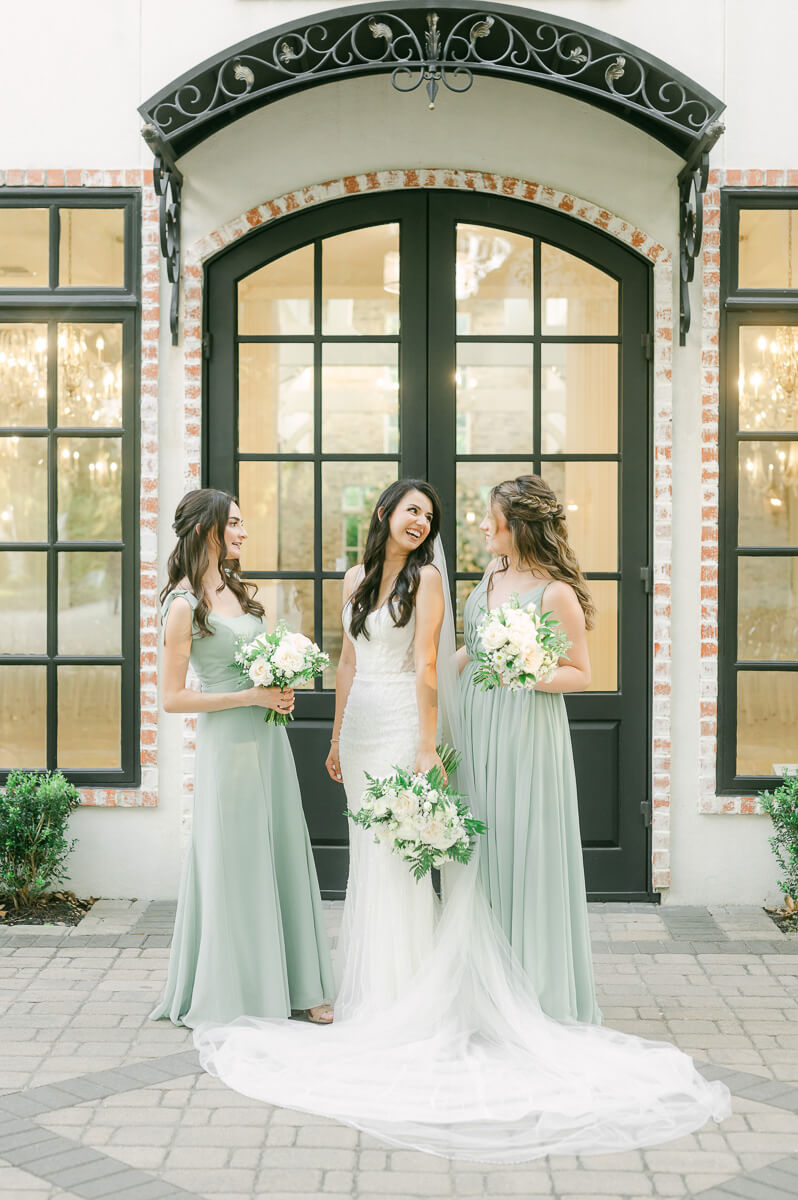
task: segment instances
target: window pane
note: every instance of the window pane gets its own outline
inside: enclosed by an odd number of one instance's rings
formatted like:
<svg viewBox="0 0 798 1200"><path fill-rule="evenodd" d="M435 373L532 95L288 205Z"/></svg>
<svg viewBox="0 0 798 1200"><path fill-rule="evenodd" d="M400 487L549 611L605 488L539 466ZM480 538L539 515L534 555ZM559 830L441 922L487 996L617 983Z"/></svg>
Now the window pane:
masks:
<svg viewBox="0 0 798 1200"><path fill-rule="evenodd" d="M591 683L588 691L616 691L618 686L618 583L611 580L589 580L588 584L597 612L595 628L586 634L591 666Z"/></svg>
<svg viewBox="0 0 798 1200"><path fill-rule="evenodd" d="M585 335L614 335L618 333L618 284L611 276L577 257L543 242L541 249L542 299L542 328L544 334Z"/></svg>
<svg viewBox="0 0 798 1200"><path fill-rule="evenodd" d="M789 442L766 441L740 443L739 486L739 544L748 546L798 545L798 441Z"/></svg>
<svg viewBox="0 0 798 1200"><path fill-rule="evenodd" d="M313 334L313 303L314 247L310 245L283 256L245 277L238 283L238 333L244 335Z"/></svg>
<svg viewBox="0 0 798 1200"><path fill-rule="evenodd" d="M0 426L47 427L47 325L20 322L0 325Z"/></svg>
<svg viewBox="0 0 798 1200"><path fill-rule="evenodd" d="M742 326L739 332L739 428L745 430L792 430L798 425L798 327L780 326Z"/></svg>
<svg viewBox="0 0 798 1200"><path fill-rule="evenodd" d="M737 679L738 687L738 710L737 773L741 775L780 775L785 764L798 765L798 672L739 671Z"/></svg>
<svg viewBox="0 0 798 1200"><path fill-rule="evenodd" d="M0 207L0 288L47 288L49 284L49 210L45 208L15 208Z"/></svg>
<svg viewBox="0 0 798 1200"><path fill-rule="evenodd" d="M488 508L491 488L500 482L519 475L532 473L531 463L493 462L458 462L457 467L456 501L457 555L457 570L462 572L483 571L491 557L485 549L485 538L479 526Z"/></svg>
<svg viewBox="0 0 798 1200"><path fill-rule="evenodd" d="M324 453L397 453L399 437L398 424L399 392L398 367L398 346L394 344L355 343L351 344L328 344L323 347L322 398L323 407L322 428L323 449Z"/></svg>
<svg viewBox="0 0 798 1200"><path fill-rule="evenodd" d="M120 324L82 324L61 324L58 328L58 424L64 426L77 425L81 426L122 427L122 370L123 330Z"/></svg>
<svg viewBox="0 0 798 1200"><path fill-rule="evenodd" d="M583 571L615 571L618 567L618 551L617 547L618 527L617 510L618 468L616 463L564 462L547 462L542 465L542 475L555 492L558 499L565 509L569 541Z"/></svg>
<svg viewBox="0 0 798 1200"><path fill-rule="evenodd" d="M618 451L618 346L610 344L546 343L541 347L542 361L542 397L541 401L542 449L544 453L613 453Z"/></svg>
<svg viewBox="0 0 798 1200"><path fill-rule="evenodd" d="M88 655L106 655L121 654L121 580L122 558L121 553L105 552L100 553L70 552L58 554L58 653L63 654Z"/></svg>
<svg viewBox="0 0 798 1200"><path fill-rule="evenodd" d="M337 667L342 647L343 635L341 618L342 608L343 579L328 579L323 581L323 617L322 648L330 657L330 665L324 673L322 681L324 689L335 689Z"/></svg>
<svg viewBox="0 0 798 1200"><path fill-rule="evenodd" d="M58 536L61 541L121 541L121 438L94 438L66 437L58 439Z"/></svg>
<svg viewBox="0 0 798 1200"><path fill-rule="evenodd" d="M322 245L322 288L323 333L343 335L359 334L372 335L396 334L399 329L399 228L397 223L364 228L325 239Z"/></svg>
<svg viewBox="0 0 798 1200"><path fill-rule="evenodd" d="M47 442L45 438L11 437L0 438L0 542L47 541Z"/></svg>
<svg viewBox="0 0 798 1200"><path fill-rule="evenodd" d="M464 335L532 334L534 329L533 266L533 239L501 229L468 224L457 224L456 268L457 334Z"/></svg>
<svg viewBox="0 0 798 1200"><path fill-rule="evenodd" d="M246 453L312 453L314 445L314 384L313 373L314 349L312 344L239 343L239 449Z"/></svg>
<svg viewBox="0 0 798 1200"><path fill-rule="evenodd" d="M46 602L46 553L37 551L0 551L0 654L45 654L47 650Z"/></svg>
<svg viewBox="0 0 798 1200"><path fill-rule="evenodd" d="M124 209L61 208L59 212L60 228L59 269L59 287L124 287Z"/></svg>
<svg viewBox="0 0 798 1200"><path fill-rule="evenodd" d="M740 211L738 286L744 288L790 289L798 287L798 209L744 209Z"/></svg>
<svg viewBox="0 0 798 1200"><path fill-rule="evenodd" d="M456 391L457 399L457 454L504 453L508 451L533 452L533 349L531 345L492 343L460 343L457 347Z"/></svg>
<svg viewBox="0 0 798 1200"><path fill-rule="evenodd" d="M61 769L85 769L119 768L121 764L121 667L114 665L58 666L58 738L57 761Z"/></svg>
<svg viewBox="0 0 798 1200"><path fill-rule="evenodd" d="M738 559L738 658L743 660L760 659L798 661L798 558L772 558L758 557Z"/></svg>
<svg viewBox="0 0 798 1200"><path fill-rule="evenodd" d="M314 466L307 462L240 462L239 467L239 492L241 508L248 534L243 561L250 570L264 571L281 570L312 570L314 541Z"/></svg>
<svg viewBox="0 0 798 1200"><path fill-rule="evenodd" d="M46 764L47 717L46 712L46 666L26 666L0 665L0 769L23 768L43 768Z"/></svg>
<svg viewBox="0 0 798 1200"><path fill-rule="evenodd" d="M323 464L322 527L323 548L322 555L322 569L343 571L361 560L370 519L377 500L384 489L397 478L397 464L390 462L369 463L329 462Z"/></svg>

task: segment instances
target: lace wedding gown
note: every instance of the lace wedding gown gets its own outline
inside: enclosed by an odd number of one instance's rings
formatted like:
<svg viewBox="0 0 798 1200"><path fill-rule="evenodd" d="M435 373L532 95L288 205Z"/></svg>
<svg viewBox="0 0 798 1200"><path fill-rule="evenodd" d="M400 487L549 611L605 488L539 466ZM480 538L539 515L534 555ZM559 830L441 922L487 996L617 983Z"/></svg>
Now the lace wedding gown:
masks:
<svg viewBox="0 0 798 1200"><path fill-rule="evenodd" d="M476 855L468 867L450 867L444 875L444 904L438 902L428 877L417 883L403 862L363 831L351 828L352 852L338 963L339 984L335 1024L324 1029L291 1020L263 1020L244 1016L229 1025L197 1028L195 1040L203 1067L243 1094L277 1105L336 1118L397 1144L455 1158L502 1162L522 1161L547 1154L612 1152L663 1142L730 1114L729 1092L722 1084L705 1082L688 1057L669 1044L629 1036L594 1025L558 1022L546 1017L476 883ZM365 770L374 775L414 761L418 732L413 655L414 621L397 629L386 606L368 616L368 637L354 640L357 668L340 734L341 763L349 807L359 808Z"/></svg>

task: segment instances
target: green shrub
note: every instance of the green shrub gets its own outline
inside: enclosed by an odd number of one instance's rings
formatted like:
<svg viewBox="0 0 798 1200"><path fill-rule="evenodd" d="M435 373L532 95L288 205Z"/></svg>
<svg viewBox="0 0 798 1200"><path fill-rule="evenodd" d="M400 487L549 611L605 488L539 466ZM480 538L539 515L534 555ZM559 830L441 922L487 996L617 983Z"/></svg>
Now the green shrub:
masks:
<svg viewBox="0 0 798 1200"><path fill-rule="evenodd" d="M65 863L75 844L66 837L67 822L72 811L80 805L80 793L60 772L37 772L18 770L9 773L6 786L0 795L0 891L6 895L16 908L31 904L56 881L66 877Z"/></svg>
<svg viewBox="0 0 798 1200"><path fill-rule="evenodd" d="M772 792L762 792L759 797L763 809L773 821L774 835L769 840L784 877L777 882L789 902L788 907L798 904L798 775L785 776L782 784Z"/></svg>

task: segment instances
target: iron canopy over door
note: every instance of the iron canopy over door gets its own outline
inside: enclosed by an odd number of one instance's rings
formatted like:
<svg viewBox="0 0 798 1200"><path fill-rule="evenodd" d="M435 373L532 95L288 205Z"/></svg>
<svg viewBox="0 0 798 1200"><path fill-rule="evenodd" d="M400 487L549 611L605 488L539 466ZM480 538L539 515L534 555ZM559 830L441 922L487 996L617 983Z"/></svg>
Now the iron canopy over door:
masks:
<svg viewBox="0 0 798 1200"><path fill-rule="evenodd" d="M249 533L244 573L256 583L270 621L282 618L323 644L334 666L314 687L301 690L290 732L322 888L327 896L342 896L347 874L347 832L343 792L324 771L334 707L334 669L341 642L341 579L362 553L369 516L380 490L398 476L428 477L443 497L445 543L459 614L487 559L478 529L492 484L524 472L542 473L566 506L571 541L590 582L600 615L591 636L592 690L566 699L574 745L588 891L593 898L637 899L650 897L649 549L650 441L649 382L650 273L642 259L600 232L562 215L506 198L421 190L347 199L290 217L248 236L208 264L206 282L206 481L238 494Z"/></svg>

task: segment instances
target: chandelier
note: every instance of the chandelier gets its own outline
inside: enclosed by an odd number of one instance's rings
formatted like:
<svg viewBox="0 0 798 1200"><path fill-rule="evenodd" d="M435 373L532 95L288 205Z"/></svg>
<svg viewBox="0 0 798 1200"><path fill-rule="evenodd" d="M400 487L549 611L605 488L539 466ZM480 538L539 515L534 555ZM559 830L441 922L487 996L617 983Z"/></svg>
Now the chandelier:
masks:
<svg viewBox="0 0 798 1200"><path fill-rule="evenodd" d="M45 326L20 323L3 325L0 329L0 402L3 414L0 418L0 425L40 425L47 421L32 419L33 415L46 412L47 385L47 340L44 334Z"/></svg>
<svg viewBox="0 0 798 1200"><path fill-rule="evenodd" d="M793 429L798 402L798 330L784 326L769 336L761 335L756 341L757 361L741 364L738 384L740 428L752 430L788 430Z"/></svg>

